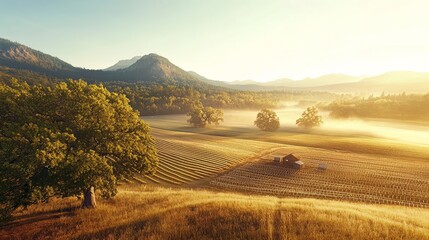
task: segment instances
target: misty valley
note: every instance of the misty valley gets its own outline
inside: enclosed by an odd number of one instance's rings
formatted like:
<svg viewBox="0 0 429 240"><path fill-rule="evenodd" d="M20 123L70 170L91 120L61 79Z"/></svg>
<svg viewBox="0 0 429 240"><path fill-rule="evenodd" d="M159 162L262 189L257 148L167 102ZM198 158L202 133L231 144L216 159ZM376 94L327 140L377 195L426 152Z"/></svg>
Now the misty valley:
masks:
<svg viewBox="0 0 429 240"><path fill-rule="evenodd" d="M18 1L0 0L2 11L0 15L0 171L0 240L25 239L266 239L320 240L429 239L429 41L427 1L279 1L155 1L151 0L115 2L89 1Z"/></svg>

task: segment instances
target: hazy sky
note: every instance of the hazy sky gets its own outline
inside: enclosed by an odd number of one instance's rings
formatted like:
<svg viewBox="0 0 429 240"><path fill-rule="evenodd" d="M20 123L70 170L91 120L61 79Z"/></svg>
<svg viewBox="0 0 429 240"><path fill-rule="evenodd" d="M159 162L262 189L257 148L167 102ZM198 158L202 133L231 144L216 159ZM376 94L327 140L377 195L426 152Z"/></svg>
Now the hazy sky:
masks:
<svg viewBox="0 0 429 240"><path fill-rule="evenodd" d="M311 77L329 73L343 73L357 75L376 74L392 70L406 70L429 71L429 0L257 0L190 0L116 1L74 0L68 1L24 0L0 0L0 37L16 41L60 58L75 66L89 68L106 68L119 60L154 52L166 57L180 67L197 72L211 79L226 80L236 80L251 79L263 81L286 77L296 78Z"/></svg>

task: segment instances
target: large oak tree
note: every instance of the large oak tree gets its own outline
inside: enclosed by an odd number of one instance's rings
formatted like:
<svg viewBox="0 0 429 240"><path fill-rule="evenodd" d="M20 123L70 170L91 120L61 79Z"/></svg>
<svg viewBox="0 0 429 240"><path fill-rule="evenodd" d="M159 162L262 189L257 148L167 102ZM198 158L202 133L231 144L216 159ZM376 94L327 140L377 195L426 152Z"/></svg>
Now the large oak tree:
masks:
<svg viewBox="0 0 429 240"><path fill-rule="evenodd" d="M275 131L280 127L280 123L279 118L275 112L269 109L262 109L257 115L257 117L254 123L258 128L264 131Z"/></svg>
<svg viewBox="0 0 429 240"><path fill-rule="evenodd" d="M217 125L222 121L223 121L223 113L222 109L220 109L209 107L203 107L201 103L195 103L190 112L186 113L190 118L186 121L190 124L195 127L200 127L202 128L212 124Z"/></svg>
<svg viewBox="0 0 429 240"><path fill-rule="evenodd" d="M10 86L0 85L0 202L3 212L7 214L17 208L47 200L52 197L80 196L84 193L84 207L95 207L93 189L99 190L104 198L113 197L117 191L117 181L138 174L148 174L154 171L158 162L157 154L149 126L139 118L139 114L130 107L128 99L123 95L110 92L101 85L91 85L81 80L77 81L72 80L58 84L54 87L30 86L15 79Z"/></svg>

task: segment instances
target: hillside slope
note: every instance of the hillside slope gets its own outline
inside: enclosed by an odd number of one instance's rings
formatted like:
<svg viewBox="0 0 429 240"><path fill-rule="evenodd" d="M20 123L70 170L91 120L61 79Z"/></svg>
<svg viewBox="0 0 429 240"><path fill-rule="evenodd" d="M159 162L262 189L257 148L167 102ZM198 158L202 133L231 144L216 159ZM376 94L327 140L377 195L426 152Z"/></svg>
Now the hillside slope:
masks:
<svg viewBox="0 0 429 240"><path fill-rule="evenodd" d="M159 188L155 189L129 186L122 188L115 199L108 201L99 201L97 210L88 210L76 208L81 202L75 199L58 200L48 204L36 206L16 215L16 220L0 228L0 239L153 239L429 239L429 210L403 207L379 206L332 201L308 199L293 199L220 193L197 190L175 190Z"/></svg>
<svg viewBox="0 0 429 240"><path fill-rule="evenodd" d="M76 69L73 66L65 62L58 58L52 56L30 48L21 44L4 39L0 38L0 65L15 68L21 68L30 70L47 71L72 71Z"/></svg>

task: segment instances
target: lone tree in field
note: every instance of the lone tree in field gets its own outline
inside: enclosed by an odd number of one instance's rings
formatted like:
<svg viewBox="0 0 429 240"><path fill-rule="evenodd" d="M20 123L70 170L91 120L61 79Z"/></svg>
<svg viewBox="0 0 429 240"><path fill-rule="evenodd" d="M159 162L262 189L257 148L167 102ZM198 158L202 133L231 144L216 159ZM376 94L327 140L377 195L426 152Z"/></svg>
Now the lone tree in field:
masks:
<svg viewBox="0 0 429 240"><path fill-rule="evenodd" d="M187 115L191 117L187 120L189 124L190 124L195 127L200 127L202 128L208 125L214 124L215 125L219 125L220 122L223 121L223 113L222 109L218 109L210 107L204 107L200 104L195 104Z"/></svg>
<svg viewBox="0 0 429 240"><path fill-rule="evenodd" d="M300 118L296 120L296 124L299 126L309 128L316 127L320 126L323 122L322 120L322 116L317 115L318 113L318 109L315 107L309 107L302 113L301 118Z"/></svg>
<svg viewBox="0 0 429 240"><path fill-rule="evenodd" d="M257 115L257 117L254 123L257 127L264 131L274 131L278 129L280 125L279 118L275 112L271 110L267 109L262 109Z"/></svg>
<svg viewBox="0 0 429 240"><path fill-rule="evenodd" d="M3 208L3 214L10 214L14 209L45 201L52 197L84 196L83 207L95 207L95 190L99 190L104 198L113 197L117 192L117 181L138 174L147 174L153 172L159 162L149 126L140 119L138 113L130 107L128 99L123 95L112 93L102 86L90 85L81 80L61 83L52 88L37 86L32 87L14 80L10 86L0 85L0 204Z"/></svg>

